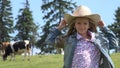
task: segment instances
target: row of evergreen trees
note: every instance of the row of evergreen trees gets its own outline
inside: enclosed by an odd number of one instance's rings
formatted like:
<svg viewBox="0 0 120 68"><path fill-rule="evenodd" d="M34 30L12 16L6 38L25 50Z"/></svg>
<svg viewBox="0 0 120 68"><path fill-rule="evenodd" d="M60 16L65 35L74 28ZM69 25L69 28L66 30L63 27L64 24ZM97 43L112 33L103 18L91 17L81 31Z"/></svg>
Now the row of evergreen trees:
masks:
<svg viewBox="0 0 120 68"><path fill-rule="evenodd" d="M32 13L31 13L29 5L29 1L27 0L26 1L24 4L25 5L24 8L19 9L19 14L17 18L16 19L15 25L14 23L12 14L12 10L11 1L9 0L0 0L0 42L4 42L14 40L14 41L23 40L30 40L32 44L35 44L36 42L36 38L38 34L37 31L39 26L36 25L33 21ZM11 36L11 34L15 34L16 35L15 37Z"/></svg>
<svg viewBox="0 0 120 68"><path fill-rule="evenodd" d="M16 19L17 21L14 27L12 13L11 1L9 0L0 0L0 42L2 42L14 40L24 40L28 39L29 40L33 42L31 43L34 43L34 39L35 40L38 27L33 21L32 15L30 10L29 8L29 4L28 0L26 0L26 2L24 8L22 8L19 10L19 14L20 13ZM16 33L16 35L13 39L12 36L10 34L12 33Z"/></svg>
<svg viewBox="0 0 120 68"><path fill-rule="evenodd" d="M76 7L76 3L71 0L42 0L42 3L41 8L43 15L44 13L43 20L45 24L42 26L41 27L42 31L40 36L39 35L37 32L37 31L39 28L38 24L37 26L36 24L33 20L32 14L30 10L30 5L28 0L26 0L24 8L22 8L19 10L19 14L20 13L16 19L17 20L15 24L15 26L14 27L12 14L11 9L12 11L11 2L10 0L9 0L0 0L0 42L8 41L13 40L23 40L27 39L31 41L33 45L37 45L35 46L41 50L40 54L51 53L56 53L55 50L54 46L46 45L45 42L44 42L49 32L50 32L49 29L54 27L58 25L64 16L65 12L66 13L74 12L72 10ZM120 9L119 7L116 11L115 17L115 21L114 23L109 25L109 28L113 30L113 31L116 35L119 40L120 36ZM15 33L16 35L16 36L12 38L10 35L11 33ZM37 38L38 37L41 39L37 40Z"/></svg>

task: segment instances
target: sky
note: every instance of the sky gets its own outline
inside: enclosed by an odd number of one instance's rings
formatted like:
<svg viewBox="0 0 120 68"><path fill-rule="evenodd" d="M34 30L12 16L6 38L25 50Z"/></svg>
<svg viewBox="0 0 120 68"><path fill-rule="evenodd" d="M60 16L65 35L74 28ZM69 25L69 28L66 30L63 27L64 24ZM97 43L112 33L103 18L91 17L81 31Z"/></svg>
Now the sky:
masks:
<svg viewBox="0 0 120 68"><path fill-rule="evenodd" d="M114 17L115 11L115 9L116 11L119 6L120 8L120 0L73 0L73 2L76 2L77 6L82 5L83 5L87 6L91 9L92 13L96 13L100 15L102 19L106 24L107 25L109 25L114 22L115 16ZM42 17L44 14L42 12L40 8L42 4L42 0L29 0L30 2L30 10L32 11L32 15L33 15L34 22L39 23L41 25L45 24L44 23L42 19ZM24 7L24 4L23 3L27 0L11 0L12 3L11 3L13 15L14 19L17 18L18 12L20 8Z"/></svg>
<svg viewBox="0 0 120 68"><path fill-rule="evenodd" d="M114 17L115 11L115 9L116 11L119 6L120 8L120 0L73 0L73 2L76 2L77 6L82 5L83 5L87 6L91 9L92 13L96 13L100 15L102 19L106 24L107 25L109 25L113 23L114 21L115 15ZM42 0L29 0L30 2L30 9L32 12L33 18L35 23L38 23L42 26L44 23L42 19L43 14L44 15L41 10L40 8L42 4ZM17 19L17 15L20 13L18 13L20 8L23 8L24 6L23 2L24 4L26 0L11 0L12 11L14 19L14 21L16 17ZM36 50L37 53L39 50Z"/></svg>

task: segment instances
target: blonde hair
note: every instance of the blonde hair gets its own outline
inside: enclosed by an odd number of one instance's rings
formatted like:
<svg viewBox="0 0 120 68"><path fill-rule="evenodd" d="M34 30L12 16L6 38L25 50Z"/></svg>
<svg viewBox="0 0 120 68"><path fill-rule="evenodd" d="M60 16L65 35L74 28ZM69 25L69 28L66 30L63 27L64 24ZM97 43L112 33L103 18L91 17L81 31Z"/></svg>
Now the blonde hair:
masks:
<svg viewBox="0 0 120 68"><path fill-rule="evenodd" d="M72 23L68 25L68 29L69 28L66 36L68 36L72 34L76 33L76 29L74 28L75 24L76 20L75 22L76 19L75 19L70 22Z"/></svg>

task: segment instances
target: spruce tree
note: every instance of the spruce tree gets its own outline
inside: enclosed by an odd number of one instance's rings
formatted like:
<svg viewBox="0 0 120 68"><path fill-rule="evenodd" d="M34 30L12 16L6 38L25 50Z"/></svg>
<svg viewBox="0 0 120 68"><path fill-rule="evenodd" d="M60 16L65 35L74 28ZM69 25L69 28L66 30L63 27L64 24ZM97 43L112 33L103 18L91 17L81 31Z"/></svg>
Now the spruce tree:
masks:
<svg viewBox="0 0 120 68"><path fill-rule="evenodd" d="M17 19L16 26L15 24L14 28L17 32L16 36L15 36L14 40L30 40L30 41L32 44L33 46L36 42L37 32L38 27L33 21L32 12L30 11L29 2L30 1L26 0L25 7L19 10L19 14L20 13L16 19Z"/></svg>
<svg viewBox="0 0 120 68"><path fill-rule="evenodd" d="M120 7L118 7L118 8L115 12L115 20L114 18L115 22L108 26L115 34L117 37L119 41L119 46L120 44Z"/></svg>
<svg viewBox="0 0 120 68"><path fill-rule="evenodd" d="M43 19L45 24L43 24L45 25L41 27L42 29L42 33L41 38L38 42L37 46L41 49L41 54L44 53L42 54L47 53L56 53L55 50L54 46L48 45L45 44L45 40L48 35L50 31L48 30L50 29L57 26L63 18L65 13L67 13L69 10L69 12L73 11L74 7L76 7L76 3L72 3L72 0L66 0L68 1L64 0L42 0L43 3L41 7L42 11L43 15L44 13Z"/></svg>
<svg viewBox="0 0 120 68"><path fill-rule="evenodd" d="M10 34L13 33L13 21L12 12L11 1L9 0L0 0L0 42L9 41L10 41L11 38Z"/></svg>

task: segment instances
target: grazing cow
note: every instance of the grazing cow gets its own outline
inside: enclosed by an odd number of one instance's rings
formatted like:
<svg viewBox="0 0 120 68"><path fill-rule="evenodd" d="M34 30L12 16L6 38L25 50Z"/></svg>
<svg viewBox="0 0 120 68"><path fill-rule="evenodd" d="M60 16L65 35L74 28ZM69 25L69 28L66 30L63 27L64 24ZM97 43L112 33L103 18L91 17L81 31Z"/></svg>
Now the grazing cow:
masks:
<svg viewBox="0 0 120 68"><path fill-rule="evenodd" d="M21 54L24 53L24 56L23 61L24 59L27 55L28 52L28 60L30 60L29 57L30 57L31 45L29 41L27 40L25 40L23 41L10 42L8 43L9 42L4 43L6 42L2 43L2 47L3 46L5 52L4 52L3 56L2 56L4 61L8 59L6 58L10 55L11 55L11 59L9 60L14 60L15 58L16 53L17 54Z"/></svg>

